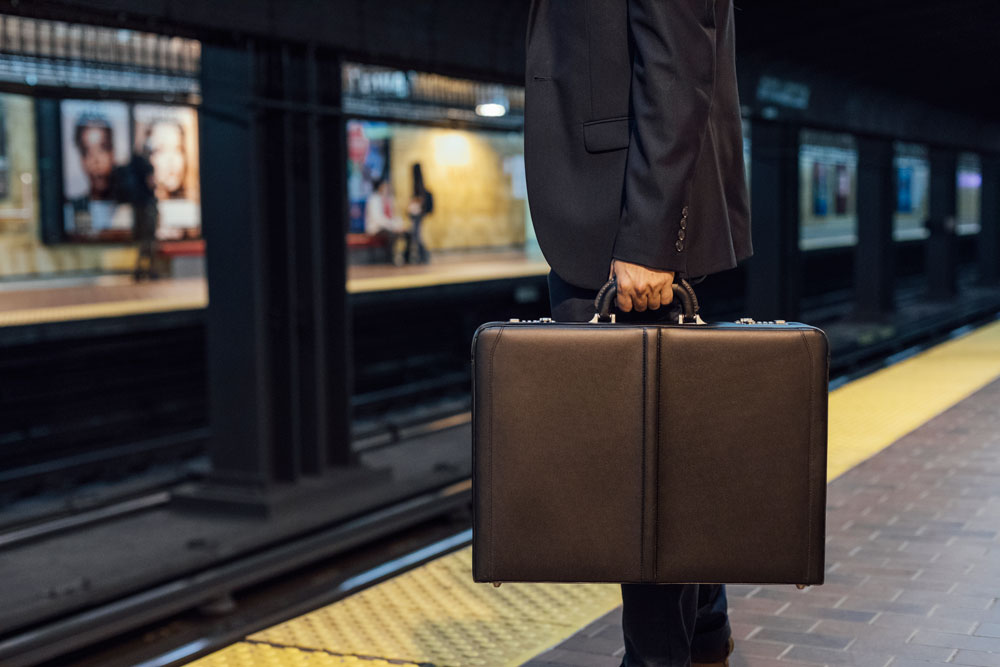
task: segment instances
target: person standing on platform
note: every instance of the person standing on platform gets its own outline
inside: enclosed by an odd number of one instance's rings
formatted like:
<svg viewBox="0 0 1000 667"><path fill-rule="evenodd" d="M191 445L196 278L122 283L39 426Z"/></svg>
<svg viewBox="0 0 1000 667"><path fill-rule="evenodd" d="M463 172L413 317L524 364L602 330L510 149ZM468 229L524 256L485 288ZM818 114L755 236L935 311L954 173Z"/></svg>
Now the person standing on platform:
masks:
<svg viewBox="0 0 1000 667"><path fill-rule="evenodd" d="M403 228L404 223L396 214L395 204L390 185L387 179L383 177L376 181L365 205L365 233L380 239L386 248L387 260L398 266L405 262L406 233ZM401 239L404 249L399 248Z"/></svg>
<svg viewBox="0 0 1000 667"><path fill-rule="evenodd" d="M425 187L420 163L414 163L412 168L413 174L413 195L408 206L408 213L412 222L410 245L407 255L410 263L427 263L430 257L421 237L421 223L424 217L433 211L433 194Z"/></svg>
<svg viewBox="0 0 1000 667"><path fill-rule="evenodd" d="M134 153L128 164L115 170L115 179L116 199L121 203L127 203L131 205L133 213L133 236L138 245L138 251L134 273L134 280L138 282L144 279L156 280L159 276L156 267L156 244L159 215L155 190L153 165L145 155Z"/></svg>
<svg viewBox="0 0 1000 667"><path fill-rule="evenodd" d="M533 0L529 13L526 66L525 163L530 210L538 241L550 266L549 283L553 319L584 322L593 316L595 293L610 276L618 279L617 305L625 320L654 321L666 317L675 278L701 276L729 269L752 254L739 99L736 78L732 0ZM727 662L733 646L723 585L622 584L625 667L683 665Z"/></svg>

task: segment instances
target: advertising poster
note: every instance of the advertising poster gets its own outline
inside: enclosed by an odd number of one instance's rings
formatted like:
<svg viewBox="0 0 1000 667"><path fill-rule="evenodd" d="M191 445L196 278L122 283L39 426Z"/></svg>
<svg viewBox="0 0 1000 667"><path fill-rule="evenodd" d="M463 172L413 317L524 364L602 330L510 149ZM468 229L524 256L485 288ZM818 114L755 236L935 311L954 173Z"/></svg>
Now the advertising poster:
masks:
<svg viewBox="0 0 1000 667"><path fill-rule="evenodd" d="M828 211L828 166L814 161L813 166L813 214L818 217L826 216Z"/></svg>
<svg viewBox="0 0 1000 667"><path fill-rule="evenodd" d="M63 220L65 235L70 240L97 241L126 241L132 238L132 210L130 205L117 203L115 182L130 159L130 128L128 106L123 102L76 100L63 100L60 107L63 173Z"/></svg>
<svg viewBox="0 0 1000 667"><path fill-rule="evenodd" d="M361 121L350 121L347 125L347 138L348 160L347 182L349 205L349 233L363 233L365 229L365 205L376 181L389 176L389 149L390 135L389 126L385 123Z"/></svg>
<svg viewBox="0 0 1000 667"><path fill-rule="evenodd" d="M913 210L913 200L912 183L913 169L909 167L899 167L897 170L897 211L900 213L911 213Z"/></svg>
<svg viewBox="0 0 1000 667"><path fill-rule="evenodd" d="M197 113L193 107L144 104L136 104L133 109L134 131L134 153L148 161L152 169L152 178L158 213L157 237L164 240L174 239L197 238L201 236Z"/></svg>
<svg viewBox="0 0 1000 667"><path fill-rule="evenodd" d="M851 188L851 179L847 165L841 164L836 164L836 185L835 212L838 215L845 215L848 211L848 205Z"/></svg>
<svg viewBox="0 0 1000 667"><path fill-rule="evenodd" d="M5 105L1 96L0 99L0 199L6 199L10 194L10 175L6 136L7 127Z"/></svg>

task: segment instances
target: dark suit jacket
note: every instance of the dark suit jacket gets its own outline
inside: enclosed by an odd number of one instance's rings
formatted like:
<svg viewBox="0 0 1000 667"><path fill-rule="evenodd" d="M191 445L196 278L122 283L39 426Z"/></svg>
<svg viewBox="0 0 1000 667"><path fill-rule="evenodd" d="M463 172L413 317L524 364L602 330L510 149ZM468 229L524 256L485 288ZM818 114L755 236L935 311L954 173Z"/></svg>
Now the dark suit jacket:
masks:
<svg viewBox="0 0 1000 667"><path fill-rule="evenodd" d="M525 159L530 209L540 247L553 270L571 284L596 289L607 280L612 257L693 277L727 269L752 254L735 63L732 0L532 0L529 17L526 72Z"/></svg>

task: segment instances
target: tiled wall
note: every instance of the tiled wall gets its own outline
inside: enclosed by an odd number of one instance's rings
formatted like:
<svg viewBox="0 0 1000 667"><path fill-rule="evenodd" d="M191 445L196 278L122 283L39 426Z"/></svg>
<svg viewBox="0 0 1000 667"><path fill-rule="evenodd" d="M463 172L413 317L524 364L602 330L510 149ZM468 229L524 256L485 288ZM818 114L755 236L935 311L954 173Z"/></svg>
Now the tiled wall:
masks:
<svg viewBox="0 0 1000 667"><path fill-rule="evenodd" d="M412 164L420 162L427 189L433 193L435 211L423 221L422 237L431 250L523 245L526 237L526 209L523 188L523 137L520 133L480 132L408 126L393 126L391 148L391 181L399 209L403 212L412 193Z"/></svg>
<svg viewBox="0 0 1000 667"><path fill-rule="evenodd" d="M3 107L3 126L0 130L5 133L7 195L0 198L0 277L29 276L84 271L128 271L134 266L136 252L134 248L126 246L47 245L42 243L39 227L39 213L37 159L34 105L32 98L18 95L0 94L0 103Z"/></svg>

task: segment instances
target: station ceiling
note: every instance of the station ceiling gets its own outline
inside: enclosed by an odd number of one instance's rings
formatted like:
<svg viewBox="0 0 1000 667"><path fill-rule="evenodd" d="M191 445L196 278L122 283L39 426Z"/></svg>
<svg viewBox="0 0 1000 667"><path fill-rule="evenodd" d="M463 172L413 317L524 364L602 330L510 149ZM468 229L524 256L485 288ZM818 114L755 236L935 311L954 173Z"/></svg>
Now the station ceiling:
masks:
<svg viewBox="0 0 1000 667"><path fill-rule="evenodd" d="M519 83L523 70L524 28L527 18L529 0L177 0L0 0L0 12L180 34L205 40L255 35L323 44L388 64L404 65ZM983 119L1000 120L990 98L1000 85L1000 0L736 0L737 57L763 64L786 61L839 79L920 100L939 108L976 115Z"/></svg>
<svg viewBox="0 0 1000 667"><path fill-rule="evenodd" d="M1000 120L992 96L1000 85L1000 1L988 0L735 0L737 56L798 62L823 73L889 91L942 108Z"/></svg>

